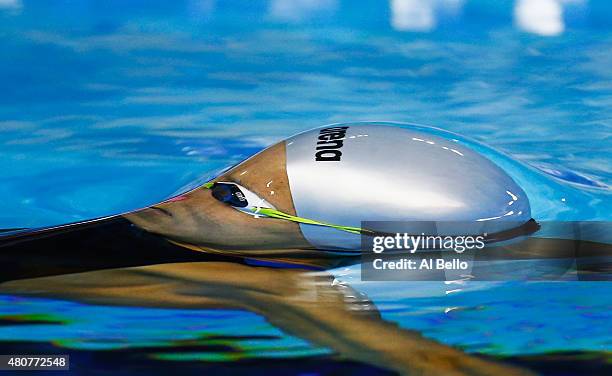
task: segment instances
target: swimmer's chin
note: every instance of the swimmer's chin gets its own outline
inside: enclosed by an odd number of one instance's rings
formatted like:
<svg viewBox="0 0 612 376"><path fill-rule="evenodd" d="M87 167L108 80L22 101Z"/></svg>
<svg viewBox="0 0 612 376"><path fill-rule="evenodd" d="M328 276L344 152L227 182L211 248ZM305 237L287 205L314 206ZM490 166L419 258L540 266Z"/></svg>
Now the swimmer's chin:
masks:
<svg viewBox="0 0 612 376"><path fill-rule="evenodd" d="M138 227L146 231L160 235L167 236L172 234L172 216L170 212L166 210L162 210L155 207L151 207L132 213L124 215L126 219Z"/></svg>
<svg viewBox="0 0 612 376"><path fill-rule="evenodd" d="M141 211L124 215L124 217L134 225L143 230L162 237L168 241L176 245L198 251L205 251L204 249L192 243L197 243L203 239L197 240L183 234L178 234L176 228L177 226L174 222L172 216L153 208L148 208Z"/></svg>

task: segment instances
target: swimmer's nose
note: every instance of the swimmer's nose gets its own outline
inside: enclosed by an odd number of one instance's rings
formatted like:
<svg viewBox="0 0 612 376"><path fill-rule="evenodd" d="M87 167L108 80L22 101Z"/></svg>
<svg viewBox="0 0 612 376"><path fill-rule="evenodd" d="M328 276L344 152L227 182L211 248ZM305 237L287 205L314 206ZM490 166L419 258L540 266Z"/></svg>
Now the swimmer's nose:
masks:
<svg viewBox="0 0 612 376"><path fill-rule="evenodd" d="M171 198L165 201L168 202L175 202L182 201L186 199L187 199L187 195L180 195Z"/></svg>

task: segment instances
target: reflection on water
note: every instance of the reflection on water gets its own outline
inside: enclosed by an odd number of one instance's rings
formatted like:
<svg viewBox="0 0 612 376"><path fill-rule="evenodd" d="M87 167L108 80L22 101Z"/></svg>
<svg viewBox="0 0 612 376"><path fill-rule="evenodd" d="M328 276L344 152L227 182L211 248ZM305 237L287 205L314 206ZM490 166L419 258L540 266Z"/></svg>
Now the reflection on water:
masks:
<svg viewBox="0 0 612 376"><path fill-rule="evenodd" d="M521 0L490 3L455 0L345 2L330 0L239 2L204 1L166 2L41 2L0 0L0 92L0 167L2 174L0 215L0 228L34 227L74 221L121 212L159 201L194 179L208 176L291 134L328 122L366 120L406 121L436 125L484 141L559 178L587 187L611 185L610 138L612 111L611 4L605 1ZM90 274L93 286L65 287L71 278L47 281L48 299L2 295L0 307L0 345L36 354L26 341L38 340L70 351L104 349L158 358L214 361L301 357L304 368L317 371L338 363L347 371L363 369L364 363L339 363L336 353L375 364L380 360L349 354L336 337L329 341L308 336L318 328L292 328L293 322L262 311L265 307L237 307L224 300L226 309L172 304L165 308L139 307L133 299L114 301L123 291L96 286L99 274ZM376 328L397 323L410 340L416 329L427 337L478 354L517 356L524 354L543 357L552 352L577 352L571 364L603 366L584 352L610 351L608 283L469 283L461 287L437 283L366 283L359 280L358 270L339 268L327 272L325 285L307 291L334 291L343 283L366 296L387 324L372 314L367 320ZM186 282L182 275L162 284L167 299L187 296L190 301L229 291L227 287L211 292L206 283ZM548 209L569 219L577 213L601 213L603 192L597 198L571 210ZM321 315L311 311L317 305L287 299L318 321ZM575 205L572 194L559 197L558 205ZM327 306L345 310L360 303ZM209 276L205 267L197 272L198 278ZM537 181L539 192L552 189Z"/></svg>
<svg viewBox="0 0 612 376"><path fill-rule="evenodd" d="M265 321L261 316L243 311L221 310L204 310L113 307L97 305L86 305L60 300L36 299L4 295L2 299L3 310L0 327L1 337L7 341L53 342L64 348L74 350L118 350L124 348L156 348L173 347L179 344L206 345L221 345L228 346L227 351L198 352L198 356L203 360L223 357L240 359L261 357L310 356L328 354L330 350L315 347L296 337L289 336ZM182 354L177 350L177 357ZM40 316L41 311L46 313Z"/></svg>
<svg viewBox="0 0 612 376"><path fill-rule="evenodd" d="M606 283L490 283L480 282L456 285L428 282L365 283L359 280L359 267L344 267L331 273L255 267L224 262L200 262L117 269L9 282L0 286L1 295L0 333L5 342L52 342L61 351L105 350L142 352L149 360L225 362L254 359L308 358L340 354L343 358L406 372L437 372L454 370L471 374L509 373L515 369L463 355L420 337L415 331L473 353L510 356L516 354L535 355L548 352L605 351L609 345L608 323L610 319L609 289Z"/></svg>
<svg viewBox="0 0 612 376"><path fill-rule="evenodd" d="M332 276L324 272L313 273L295 269L260 268L224 262L199 263L179 263L91 272L10 282L3 284L0 291L23 296L47 296L79 300L87 303L144 307L242 309L262 315L272 324L317 345L332 349L342 357L405 373L432 374L440 373L474 374L530 374L518 369L473 357L421 337L417 332L399 329L395 324L382 320L376 308L367 298L344 283L335 283ZM164 359L186 359L197 357L197 354L171 354L153 356ZM169 346L179 346L186 342L174 340ZM103 341L96 332L94 342ZM173 320L181 320L181 314L174 316ZM267 356L263 350L258 356ZM291 350L283 349L281 354Z"/></svg>

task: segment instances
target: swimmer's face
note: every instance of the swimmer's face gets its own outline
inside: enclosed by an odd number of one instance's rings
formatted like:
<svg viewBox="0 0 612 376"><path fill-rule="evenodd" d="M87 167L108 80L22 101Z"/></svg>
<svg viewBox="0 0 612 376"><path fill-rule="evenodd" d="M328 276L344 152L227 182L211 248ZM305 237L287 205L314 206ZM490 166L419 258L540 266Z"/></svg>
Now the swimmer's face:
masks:
<svg viewBox="0 0 612 376"><path fill-rule="evenodd" d="M296 223L268 218L257 218L239 211L213 197L210 189L199 188L191 192L135 213L126 215L127 219L143 229L163 236L171 240L212 249L231 250L308 248L309 244L304 239ZM214 180L238 183L267 201L285 213L295 214L286 173L285 143L281 142L240 164Z"/></svg>

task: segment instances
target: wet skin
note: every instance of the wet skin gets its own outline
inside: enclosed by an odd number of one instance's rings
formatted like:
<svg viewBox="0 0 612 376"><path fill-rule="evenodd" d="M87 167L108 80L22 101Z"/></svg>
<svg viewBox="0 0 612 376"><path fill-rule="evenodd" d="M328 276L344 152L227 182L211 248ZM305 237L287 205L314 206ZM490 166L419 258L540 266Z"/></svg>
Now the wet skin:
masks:
<svg viewBox="0 0 612 376"><path fill-rule="evenodd" d="M306 253L312 248L304 238L297 224L287 221L268 218L258 218L238 211L230 206L215 199L209 189L199 188L183 195L146 209L125 216L129 221L150 232L161 235L171 240L194 249L215 252L231 253L235 251L246 251L250 254L273 254L282 251L299 249ZM285 143L281 142L265 150L218 177L213 181L235 182L258 194L284 213L295 215L295 210L292 202L285 165Z"/></svg>

